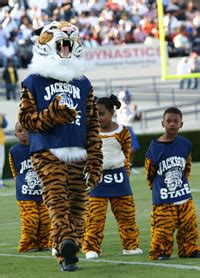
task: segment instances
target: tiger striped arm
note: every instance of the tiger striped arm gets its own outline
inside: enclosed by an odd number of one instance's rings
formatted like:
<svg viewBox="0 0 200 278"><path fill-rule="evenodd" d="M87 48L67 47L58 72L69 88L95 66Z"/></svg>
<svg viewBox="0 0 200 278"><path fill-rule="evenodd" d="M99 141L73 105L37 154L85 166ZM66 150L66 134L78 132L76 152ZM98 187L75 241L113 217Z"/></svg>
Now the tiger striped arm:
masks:
<svg viewBox="0 0 200 278"><path fill-rule="evenodd" d="M17 174L14 163L11 153L9 151L9 165L14 179L15 177L16 179Z"/></svg>
<svg viewBox="0 0 200 278"><path fill-rule="evenodd" d="M99 182L100 181L103 169L103 154L101 149L102 147L102 141L100 137L100 132L99 134L100 127L98 119L97 109L95 104L92 90L91 90L88 96L87 105L87 158L87 162L84 171L89 174L87 185L91 188L95 187Z"/></svg>
<svg viewBox="0 0 200 278"><path fill-rule="evenodd" d="M130 166L131 150L131 136L129 130L125 127L123 127L123 128L119 135L119 138L117 138L121 144L122 150L124 154L125 158L125 166L128 176L130 176Z"/></svg>
<svg viewBox="0 0 200 278"><path fill-rule="evenodd" d="M184 172L185 170L185 175L187 179L189 179L191 172L192 161L192 157L191 154L190 154L187 159L185 168Z"/></svg>
<svg viewBox="0 0 200 278"><path fill-rule="evenodd" d="M145 168L147 180L147 183L150 188L151 190L152 188L153 180L155 176L156 172L156 166L151 163L150 159L146 157L145 160Z"/></svg>
<svg viewBox="0 0 200 278"><path fill-rule="evenodd" d="M20 101L20 106L18 118L23 127L30 131L35 132L43 132L47 130L52 128L56 124L65 124L73 122L76 118L77 113L75 109L70 109L64 104L59 104L60 100L61 100L61 96L56 96L50 104L48 108L42 111L38 111L37 107L36 102L31 93L25 86L22 90Z"/></svg>

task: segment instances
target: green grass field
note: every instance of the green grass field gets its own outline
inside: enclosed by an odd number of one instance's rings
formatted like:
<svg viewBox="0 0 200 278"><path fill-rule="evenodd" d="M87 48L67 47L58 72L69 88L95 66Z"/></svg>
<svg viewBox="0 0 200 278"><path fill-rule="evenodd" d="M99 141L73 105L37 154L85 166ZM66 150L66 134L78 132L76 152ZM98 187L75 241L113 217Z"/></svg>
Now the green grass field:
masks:
<svg viewBox="0 0 200 278"><path fill-rule="evenodd" d="M15 198L15 192L14 181L6 181L7 188L0 190L0 278L31 278L35 277L56 278L67 276L84 278L88 277L103 278L146 277L160 278L169 277L187 277L191 278L196 277L200 277L200 259L179 259L177 255L177 246L175 241L173 255L169 261L150 261L148 257L150 238L150 220L151 198L151 193L147 186L145 179L144 169L140 169L140 173L131 177L132 186L135 197L136 208L137 212L137 222L140 233L140 246L143 250L145 254L132 256L126 256L122 255L122 250L121 243L117 229L116 222L110 211L108 209L105 237L102 246L102 251L100 259L91 261L86 261L84 255L80 253L80 271L71 273L67 272L61 272L55 259L51 256L50 252L27 253L21 254L17 252L18 241L20 237L20 229L19 210ZM193 164L190 184L196 206L199 224L200 222L200 163Z"/></svg>

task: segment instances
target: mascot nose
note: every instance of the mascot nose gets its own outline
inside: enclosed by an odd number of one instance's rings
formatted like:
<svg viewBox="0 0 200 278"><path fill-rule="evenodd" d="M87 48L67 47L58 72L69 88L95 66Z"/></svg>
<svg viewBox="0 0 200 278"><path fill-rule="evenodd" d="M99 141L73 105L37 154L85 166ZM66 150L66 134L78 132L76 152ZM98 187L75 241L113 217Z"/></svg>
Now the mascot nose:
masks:
<svg viewBox="0 0 200 278"><path fill-rule="evenodd" d="M64 27L63 28L62 26L61 31L68 33L66 34L70 34L73 30L73 28L69 26L68 27L66 26Z"/></svg>

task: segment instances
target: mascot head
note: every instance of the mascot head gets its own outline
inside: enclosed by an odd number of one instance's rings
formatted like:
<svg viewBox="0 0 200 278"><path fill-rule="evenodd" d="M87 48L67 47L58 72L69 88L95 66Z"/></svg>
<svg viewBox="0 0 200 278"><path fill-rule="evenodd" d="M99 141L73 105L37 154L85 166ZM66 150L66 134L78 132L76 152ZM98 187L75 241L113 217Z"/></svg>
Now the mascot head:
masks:
<svg viewBox="0 0 200 278"><path fill-rule="evenodd" d="M31 72L37 74L41 75L45 77L51 77L58 80L63 81L69 81L75 78L80 78L83 74L83 63L80 58L81 51L82 49L79 35L79 31L77 27L72 24L68 22L61 21L61 22L54 21L39 29L34 32L37 37L34 44L33 49L33 58L30 67Z"/></svg>

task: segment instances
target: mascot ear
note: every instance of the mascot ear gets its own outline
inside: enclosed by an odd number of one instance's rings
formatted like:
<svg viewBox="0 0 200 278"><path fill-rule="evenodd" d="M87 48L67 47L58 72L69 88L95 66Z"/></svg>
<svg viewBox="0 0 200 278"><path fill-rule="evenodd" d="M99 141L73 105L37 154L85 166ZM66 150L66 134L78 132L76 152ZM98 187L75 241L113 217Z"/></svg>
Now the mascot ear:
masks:
<svg viewBox="0 0 200 278"><path fill-rule="evenodd" d="M43 27L42 27L40 28L39 28L33 31L32 34L37 36L41 36L40 35L42 31Z"/></svg>

